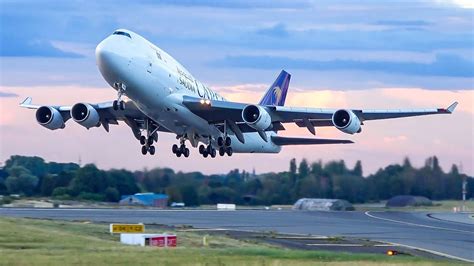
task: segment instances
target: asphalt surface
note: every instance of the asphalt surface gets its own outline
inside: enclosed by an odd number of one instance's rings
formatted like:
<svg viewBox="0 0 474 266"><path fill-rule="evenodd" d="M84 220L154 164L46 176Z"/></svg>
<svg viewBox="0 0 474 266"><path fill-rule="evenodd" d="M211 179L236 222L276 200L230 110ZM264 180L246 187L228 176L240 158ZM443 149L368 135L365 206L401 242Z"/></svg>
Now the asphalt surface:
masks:
<svg viewBox="0 0 474 266"><path fill-rule="evenodd" d="M197 228L217 228L256 231L273 231L288 234L295 234L351 237L393 243L427 251L435 254L457 259L474 262L474 228L473 224L431 218L428 212L317 212L293 211L248 210L228 211L198 210L147 210L125 209L37 209L15 208L0 208L0 216L43 218L65 220L85 220L101 222L112 222L158 224L177 226L182 225L188 225Z"/></svg>

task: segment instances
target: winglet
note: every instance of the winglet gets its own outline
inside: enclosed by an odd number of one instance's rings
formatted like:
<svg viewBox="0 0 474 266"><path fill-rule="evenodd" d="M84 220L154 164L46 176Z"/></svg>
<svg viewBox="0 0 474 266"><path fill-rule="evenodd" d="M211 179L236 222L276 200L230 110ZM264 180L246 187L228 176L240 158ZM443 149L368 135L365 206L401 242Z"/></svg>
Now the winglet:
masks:
<svg viewBox="0 0 474 266"><path fill-rule="evenodd" d="M41 107L42 106L31 104L32 103L32 99L31 97L27 97L26 99L21 102L19 106L24 108L33 109L37 109Z"/></svg>
<svg viewBox="0 0 474 266"><path fill-rule="evenodd" d="M458 104L458 102L455 102L453 103L446 109L448 113L453 113L455 109Z"/></svg>
<svg viewBox="0 0 474 266"><path fill-rule="evenodd" d="M30 97L28 97L20 103L20 106L26 106L31 104L32 100L32 98Z"/></svg>

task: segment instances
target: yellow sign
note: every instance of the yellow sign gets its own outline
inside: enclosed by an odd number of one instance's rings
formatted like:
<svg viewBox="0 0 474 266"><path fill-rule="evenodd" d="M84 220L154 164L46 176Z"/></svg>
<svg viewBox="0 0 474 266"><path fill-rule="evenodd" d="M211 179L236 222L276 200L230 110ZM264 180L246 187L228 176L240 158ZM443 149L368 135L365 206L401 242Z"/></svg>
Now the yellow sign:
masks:
<svg viewBox="0 0 474 266"><path fill-rule="evenodd" d="M145 227L144 224L110 224L110 233L142 233L145 231Z"/></svg>

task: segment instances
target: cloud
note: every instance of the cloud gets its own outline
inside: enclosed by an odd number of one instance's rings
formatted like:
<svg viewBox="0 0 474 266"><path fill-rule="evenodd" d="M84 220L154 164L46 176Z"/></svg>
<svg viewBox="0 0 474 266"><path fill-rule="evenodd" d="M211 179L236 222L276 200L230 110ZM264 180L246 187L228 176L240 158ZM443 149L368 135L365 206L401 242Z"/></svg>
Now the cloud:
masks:
<svg viewBox="0 0 474 266"><path fill-rule="evenodd" d="M198 1L192 0L170 0L154 1L147 0L139 2L143 3L149 3L163 5L168 5L186 7L207 7L218 8L241 9L249 9L260 8L271 9L282 8L286 9L305 8L312 6L311 1L307 0L295 0L291 1L279 0L255 0L251 1L245 0L202 0Z"/></svg>
<svg viewBox="0 0 474 266"><path fill-rule="evenodd" d="M375 25L379 25L398 26L426 26L433 25L431 24L433 23L422 20L380 20L373 23Z"/></svg>
<svg viewBox="0 0 474 266"><path fill-rule="evenodd" d="M403 62L381 61L342 60L333 60L323 61L307 59L295 59L286 57L268 56L229 56L223 59L210 63L217 66L244 68L267 69L273 69L277 66L294 69L300 69L324 71L345 70L368 71L386 72L392 74L398 74L424 76L468 77L474 77L474 61L462 58L458 56L449 54L436 55L436 59L432 62L428 63Z"/></svg>
<svg viewBox="0 0 474 266"><path fill-rule="evenodd" d="M14 39L0 46L0 56L5 57L54 57L77 58L82 57L82 55L75 53L70 52L66 52L54 47L49 41L36 39ZM5 39L2 35L2 39Z"/></svg>
<svg viewBox="0 0 474 266"><path fill-rule="evenodd" d="M16 93L6 92L0 91L0 98L14 97L18 97L20 95L14 94Z"/></svg>

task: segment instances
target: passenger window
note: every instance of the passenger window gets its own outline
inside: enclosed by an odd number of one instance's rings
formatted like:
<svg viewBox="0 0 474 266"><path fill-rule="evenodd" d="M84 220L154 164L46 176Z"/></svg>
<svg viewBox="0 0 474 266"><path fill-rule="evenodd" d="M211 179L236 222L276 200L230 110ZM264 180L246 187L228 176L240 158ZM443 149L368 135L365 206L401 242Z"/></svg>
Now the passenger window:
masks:
<svg viewBox="0 0 474 266"><path fill-rule="evenodd" d="M157 51L156 50L156 54L158 58L158 59L162 60L161 54Z"/></svg>

